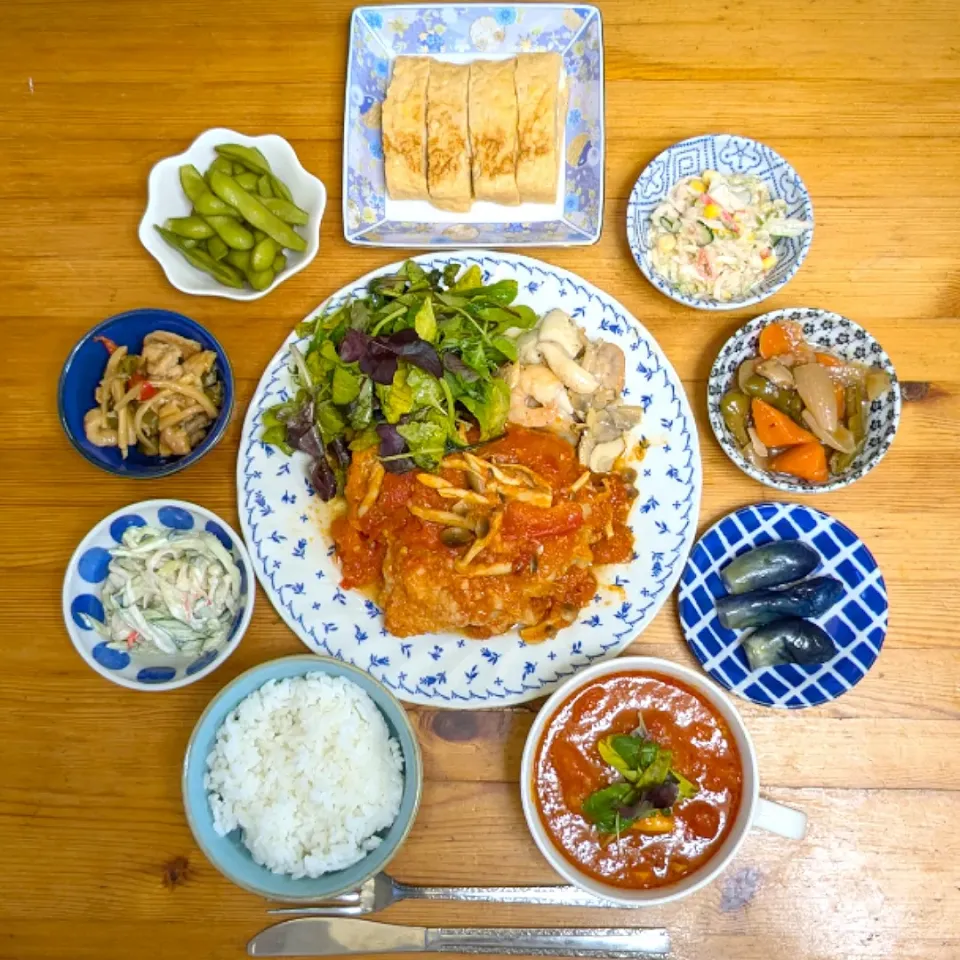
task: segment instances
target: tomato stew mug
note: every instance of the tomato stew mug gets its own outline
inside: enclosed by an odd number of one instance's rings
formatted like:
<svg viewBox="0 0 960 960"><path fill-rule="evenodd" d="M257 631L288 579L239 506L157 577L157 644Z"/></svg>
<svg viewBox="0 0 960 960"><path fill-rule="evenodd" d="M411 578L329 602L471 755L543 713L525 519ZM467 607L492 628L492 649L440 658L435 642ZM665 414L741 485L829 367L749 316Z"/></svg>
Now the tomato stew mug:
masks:
<svg viewBox="0 0 960 960"><path fill-rule="evenodd" d="M575 674L558 687L539 712L527 737L522 759L521 778L522 804L528 827L539 849L550 864L564 879L589 893L624 906L652 906L666 904L691 894L713 881L735 856L750 829L754 826L797 841L805 837L806 814L760 797L756 751L742 719L731 701L719 687L699 672L663 659L646 657L623 657L593 665ZM601 677L627 672L658 675L681 681L709 703L726 722L738 747L743 769L743 791L736 819L716 853L697 870L665 886L644 890L617 887L600 881L578 870L557 848L543 826L539 813L534 782L536 753L547 726L560 707L573 693Z"/></svg>

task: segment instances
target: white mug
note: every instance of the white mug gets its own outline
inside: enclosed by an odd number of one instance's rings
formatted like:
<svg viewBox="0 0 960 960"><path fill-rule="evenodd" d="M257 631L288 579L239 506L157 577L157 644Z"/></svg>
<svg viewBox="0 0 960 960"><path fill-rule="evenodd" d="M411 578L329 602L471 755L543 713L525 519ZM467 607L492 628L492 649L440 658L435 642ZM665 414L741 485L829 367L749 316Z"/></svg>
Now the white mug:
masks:
<svg viewBox="0 0 960 960"><path fill-rule="evenodd" d="M663 659L646 657L623 657L593 665L575 674L558 687L539 712L526 740L521 766L521 788L522 804L528 827L540 851L551 865L564 879L589 893L625 906L651 906L665 904L689 895L710 883L733 859L751 827L757 827L796 840L802 839L806 829L806 814L760 797L756 752L743 721L730 700L719 687L699 672ZM699 869L666 886L644 890L617 887L600 881L578 870L557 848L541 821L536 799L534 782L536 753L546 727L561 705L575 692L600 677L627 672L659 675L679 680L702 696L726 722L739 749L743 774L741 802L736 818L720 847Z"/></svg>

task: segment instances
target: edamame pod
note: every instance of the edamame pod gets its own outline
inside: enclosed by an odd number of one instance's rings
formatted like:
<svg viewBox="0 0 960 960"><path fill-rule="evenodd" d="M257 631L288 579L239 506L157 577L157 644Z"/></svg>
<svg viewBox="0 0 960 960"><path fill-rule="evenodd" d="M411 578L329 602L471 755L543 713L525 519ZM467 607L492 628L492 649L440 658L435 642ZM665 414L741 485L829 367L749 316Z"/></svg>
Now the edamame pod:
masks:
<svg viewBox="0 0 960 960"><path fill-rule="evenodd" d="M241 175L246 172L248 172L247 168L241 163L232 163L232 175L235 176Z"/></svg>
<svg viewBox="0 0 960 960"><path fill-rule="evenodd" d="M246 250L229 250L225 258L226 262L246 272L250 266L250 251Z"/></svg>
<svg viewBox="0 0 960 960"><path fill-rule="evenodd" d="M259 177L257 186L258 192L262 198L272 198L274 194L271 186L270 177L264 174Z"/></svg>
<svg viewBox="0 0 960 960"><path fill-rule="evenodd" d="M297 225L306 225L309 220L309 214L291 202L279 197L267 198L262 197L260 201L265 207L286 223Z"/></svg>
<svg viewBox="0 0 960 960"><path fill-rule="evenodd" d="M272 171L268 162L265 157L258 149L238 144L222 144L215 147L215 150L219 156L239 164L249 170L264 174L271 175Z"/></svg>
<svg viewBox="0 0 960 960"><path fill-rule="evenodd" d="M273 269L269 269L262 271L248 271L246 276L249 283L254 290L262 291L268 288L274 280L275 276Z"/></svg>
<svg viewBox="0 0 960 960"><path fill-rule="evenodd" d="M276 196L291 203L293 202L293 198L291 192L284 182L274 175L271 175L271 186Z"/></svg>
<svg viewBox="0 0 960 960"><path fill-rule="evenodd" d="M198 216L186 216L188 217L171 218L166 221L165 228L180 236L196 240L208 238L214 236L214 230L204 219Z"/></svg>
<svg viewBox="0 0 960 960"><path fill-rule="evenodd" d="M254 247L255 241L252 233L234 219L226 216L212 216L205 219L223 240L229 248L239 250L250 250Z"/></svg>
<svg viewBox="0 0 960 960"><path fill-rule="evenodd" d="M254 228L253 235L254 233L255 242L258 243L264 239L268 236L262 231Z"/></svg>
<svg viewBox="0 0 960 960"><path fill-rule="evenodd" d="M236 176L237 183L242 187L249 192L257 192L258 177L256 173L248 171L244 172Z"/></svg>
<svg viewBox="0 0 960 960"><path fill-rule="evenodd" d="M207 171L207 176L214 169L220 170L224 173L231 174L233 169L231 161L221 156L217 156L210 165Z"/></svg>
<svg viewBox="0 0 960 960"><path fill-rule="evenodd" d="M272 267L275 273L278 273L286 267L287 263L287 259L284 254L280 253L275 258L273 262Z"/></svg>
<svg viewBox="0 0 960 960"><path fill-rule="evenodd" d="M243 279L239 272L226 264L218 263L205 251L185 245L185 239L170 231L155 225L155 229L168 244L179 252L194 267L212 276L217 280L225 285L237 288L243 288Z"/></svg>
<svg viewBox="0 0 960 960"><path fill-rule="evenodd" d="M306 249L306 241L286 223L263 205L258 198L254 197L237 184L236 180L217 171L213 171L210 176L210 185L216 196L237 209L241 215L251 226L262 230L284 247L300 252Z"/></svg>
<svg viewBox="0 0 960 960"><path fill-rule="evenodd" d="M257 243L251 252L250 266L252 271L261 272L271 269L274 260L279 251L276 241L269 237L266 237Z"/></svg>
<svg viewBox="0 0 960 960"><path fill-rule="evenodd" d="M203 194L209 192L207 185L199 171L192 164L186 164L179 167L179 174L181 186L185 194L192 203L196 203L197 199Z"/></svg>
<svg viewBox="0 0 960 960"><path fill-rule="evenodd" d="M203 216L229 216L239 220L240 216L238 211L213 194L209 189L205 188L204 192L193 201L195 210L199 214Z"/></svg>
<svg viewBox="0 0 960 960"><path fill-rule="evenodd" d="M218 235L215 235L207 241L207 252L217 261L223 260L226 256L230 249L222 238Z"/></svg>

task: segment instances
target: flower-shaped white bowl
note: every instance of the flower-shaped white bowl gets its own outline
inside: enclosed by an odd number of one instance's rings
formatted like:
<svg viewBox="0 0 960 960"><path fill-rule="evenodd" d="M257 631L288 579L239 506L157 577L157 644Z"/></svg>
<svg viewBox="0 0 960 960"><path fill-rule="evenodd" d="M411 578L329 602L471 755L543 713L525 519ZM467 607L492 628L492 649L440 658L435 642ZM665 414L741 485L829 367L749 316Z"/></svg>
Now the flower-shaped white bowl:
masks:
<svg viewBox="0 0 960 960"><path fill-rule="evenodd" d="M291 145L278 135L248 136L226 128L214 128L203 133L183 153L160 160L149 173L147 206L138 231L140 242L160 264L171 284L184 293L202 296L219 296L235 300L252 301L261 298L287 279L305 268L318 254L320 243L320 227L327 200L326 190L322 182L304 169ZM309 213L309 224L301 229L308 245L304 252L285 251L287 265L268 288L260 292L249 288L237 289L225 286L187 262L179 252L168 245L154 229L154 225L163 225L168 218L189 215L191 205L180 184L179 167L185 164L193 164L202 174L216 156L215 145L235 143L258 148L266 157L276 175L287 184L297 205Z"/></svg>

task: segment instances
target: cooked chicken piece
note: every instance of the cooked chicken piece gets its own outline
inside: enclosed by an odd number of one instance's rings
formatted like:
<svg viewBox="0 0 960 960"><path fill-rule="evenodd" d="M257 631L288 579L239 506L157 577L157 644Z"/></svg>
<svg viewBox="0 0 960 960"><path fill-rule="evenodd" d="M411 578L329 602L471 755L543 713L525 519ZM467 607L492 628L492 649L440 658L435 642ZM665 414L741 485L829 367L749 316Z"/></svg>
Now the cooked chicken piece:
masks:
<svg viewBox="0 0 960 960"><path fill-rule="evenodd" d="M177 347L182 358L187 359L202 350L202 346L198 341L183 337L169 331L157 330L146 335L144 339L144 345L156 343L162 343Z"/></svg>
<svg viewBox="0 0 960 960"><path fill-rule="evenodd" d="M625 358L623 352L617 345L601 340L589 343L579 364L598 381L600 387L591 395L580 395L573 398L574 406L582 412L591 407L598 408L606 407L614 403L620 397L625 381Z"/></svg>
<svg viewBox="0 0 960 960"><path fill-rule="evenodd" d="M174 426L161 430L160 435L161 445L167 447L172 454L179 455L184 455L190 452L191 448L189 439L186 432L182 426Z"/></svg>
<svg viewBox="0 0 960 960"><path fill-rule="evenodd" d="M150 378L161 379L178 379L184 370L180 364L181 352L179 348L168 343L156 342L149 343L145 341L142 354L146 367L147 374Z"/></svg>

